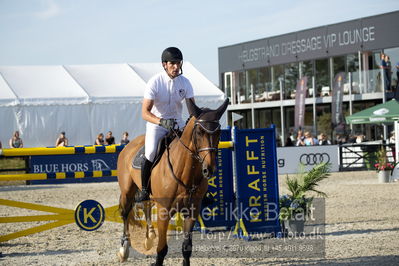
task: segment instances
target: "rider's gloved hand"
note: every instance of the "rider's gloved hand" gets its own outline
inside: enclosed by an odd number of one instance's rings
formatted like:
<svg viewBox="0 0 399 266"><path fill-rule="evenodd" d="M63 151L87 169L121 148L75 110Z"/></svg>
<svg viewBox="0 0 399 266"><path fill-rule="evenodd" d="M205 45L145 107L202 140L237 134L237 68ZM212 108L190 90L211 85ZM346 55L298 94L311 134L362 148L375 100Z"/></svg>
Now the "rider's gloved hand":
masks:
<svg viewBox="0 0 399 266"><path fill-rule="evenodd" d="M165 119L161 118L160 121L159 125L163 127L169 131L173 129L174 129L176 122L176 120L174 119Z"/></svg>

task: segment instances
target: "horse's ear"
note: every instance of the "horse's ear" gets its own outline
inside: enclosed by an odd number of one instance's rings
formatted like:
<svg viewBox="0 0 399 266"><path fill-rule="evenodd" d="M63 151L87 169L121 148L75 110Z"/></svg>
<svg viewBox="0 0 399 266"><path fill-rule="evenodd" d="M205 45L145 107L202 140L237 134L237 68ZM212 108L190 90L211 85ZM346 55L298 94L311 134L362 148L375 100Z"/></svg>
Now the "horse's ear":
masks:
<svg viewBox="0 0 399 266"><path fill-rule="evenodd" d="M202 111L199 107L198 108L194 102L193 98L188 98L187 100L186 98L186 103L188 110L189 114L197 118L198 118Z"/></svg>
<svg viewBox="0 0 399 266"><path fill-rule="evenodd" d="M226 110L227 108L229 103L229 99L227 97L226 99L222 105L216 110L218 119L218 121Z"/></svg>

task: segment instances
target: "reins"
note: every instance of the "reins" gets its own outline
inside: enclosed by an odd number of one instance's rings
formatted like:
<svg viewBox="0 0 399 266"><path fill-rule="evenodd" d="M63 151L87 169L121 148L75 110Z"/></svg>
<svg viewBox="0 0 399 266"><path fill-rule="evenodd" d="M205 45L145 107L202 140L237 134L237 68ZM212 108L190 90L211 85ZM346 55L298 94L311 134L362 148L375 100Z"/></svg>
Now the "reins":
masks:
<svg viewBox="0 0 399 266"><path fill-rule="evenodd" d="M211 135L215 133L220 129L220 125L218 120L210 121L200 120L196 120L191 135L191 142L194 142L195 151L193 151L185 144L184 144L179 135L173 128L171 131L175 136L180 144L190 153L190 155L200 163L202 167L203 178L207 178L209 174L207 168L204 168L204 162L207 155L212 152L218 149L213 147L208 147L199 149L197 149L197 144L195 134L196 130L195 129L198 124L205 132ZM170 171L173 177L177 183L185 188L189 196L189 203L191 202L192 196L198 187L198 185L194 184L190 187L178 178L174 173L173 166L170 160L170 155L169 150L170 148L167 142L165 142L167 153L167 160ZM200 123L206 123L204 122L211 123L216 123L219 125L213 130L209 130ZM204 151L210 151L202 158L199 153ZM211 137L209 142L212 146L212 138Z"/></svg>

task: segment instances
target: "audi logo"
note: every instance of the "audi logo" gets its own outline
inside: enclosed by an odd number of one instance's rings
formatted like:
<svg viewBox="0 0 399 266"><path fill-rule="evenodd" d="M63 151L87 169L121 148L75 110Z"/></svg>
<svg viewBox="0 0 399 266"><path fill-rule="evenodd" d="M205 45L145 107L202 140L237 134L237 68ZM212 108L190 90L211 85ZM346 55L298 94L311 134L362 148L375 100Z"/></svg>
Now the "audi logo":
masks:
<svg viewBox="0 0 399 266"><path fill-rule="evenodd" d="M330 161L330 156L326 153L310 153L308 154L302 154L300 158L300 163L304 164L305 165L316 165L325 162L325 163L329 163Z"/></svg>

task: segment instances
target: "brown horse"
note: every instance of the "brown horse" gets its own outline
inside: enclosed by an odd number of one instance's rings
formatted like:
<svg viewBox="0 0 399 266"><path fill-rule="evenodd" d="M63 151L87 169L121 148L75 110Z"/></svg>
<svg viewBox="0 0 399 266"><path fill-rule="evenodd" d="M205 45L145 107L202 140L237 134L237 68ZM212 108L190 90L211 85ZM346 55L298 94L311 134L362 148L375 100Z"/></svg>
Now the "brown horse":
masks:
<svg viewBox="0 0 399 266"><path fill-rule="evenodd" d="M152 201L157 205L157 218L158 236L157 255L155 265L162 265L168 249L166 236L169 222L176 212L181 212L184 217L182 254L183 253L183 265L189 265L192 247L192 229L201 207L201 202L207 190L208 184L208 178L216 169L216 155L220 133L220 118L227 108L228 100L228 98L217 110L203 109L198 108L193 101L186 101L191 116L180 138L175 132L176 137L167 148L157 165L152 169L151 180ZM130 241L129 230L129 213L136 211L133 207L135 194L141 186L140 170L131 168L132 159L144 144L144 136L139 136L128 144L119 155L117 166L118 174L118 180L121 192L120 201L120 209L124 224L124 228L121 247L118 255L121 261L125 261L128 257ZM151 241L156 237L151 224L151 204L147 203L143 205L147 223L146 244L147 249L151 248Z"/></svg>

